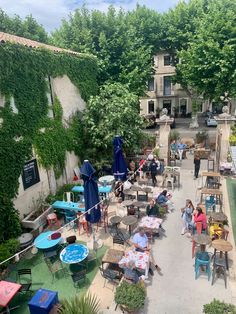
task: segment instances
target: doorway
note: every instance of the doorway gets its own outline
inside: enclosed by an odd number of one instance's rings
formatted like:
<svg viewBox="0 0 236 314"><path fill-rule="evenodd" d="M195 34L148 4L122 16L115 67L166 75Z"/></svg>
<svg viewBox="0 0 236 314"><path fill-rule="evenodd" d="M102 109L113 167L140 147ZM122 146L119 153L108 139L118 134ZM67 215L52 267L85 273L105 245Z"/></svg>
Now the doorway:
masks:
<svg viewBox="0 0 236 314"><path fill-rule="evenodd" d="M171 113L171 100L163 100L163 108L166 108L168 111L168 115L172 114Z"/></svg>

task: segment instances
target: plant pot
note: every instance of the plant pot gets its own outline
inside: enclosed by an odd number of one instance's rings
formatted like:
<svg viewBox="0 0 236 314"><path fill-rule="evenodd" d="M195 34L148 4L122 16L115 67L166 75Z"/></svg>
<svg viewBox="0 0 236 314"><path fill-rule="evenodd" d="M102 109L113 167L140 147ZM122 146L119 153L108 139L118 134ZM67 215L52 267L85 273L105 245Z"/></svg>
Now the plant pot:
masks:
<svg viewBox="0 0 236 314"><path fill-rule="evenodd" d="M138 312L138 310L129 309L126 305L120 305L121 310L126 312L127 313L134 314Z"/></svg>
<svg viewBox="0 0 236 314"><path fill-rule="evenodd" d="M22 225L23 227L35 230L35 229L42 228L47 224L47 215L53 212L54 210L50 205L44 212L39 215L38 215L37 211L33 211L22 220Z"/></svg>

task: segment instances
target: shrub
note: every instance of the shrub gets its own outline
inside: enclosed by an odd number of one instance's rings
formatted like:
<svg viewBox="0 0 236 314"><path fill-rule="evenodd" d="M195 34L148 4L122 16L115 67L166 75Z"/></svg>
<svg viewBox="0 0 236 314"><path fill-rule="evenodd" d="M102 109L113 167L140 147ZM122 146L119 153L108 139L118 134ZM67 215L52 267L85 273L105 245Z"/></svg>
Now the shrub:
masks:
<svg viewBox="0 0 236 314"><path fill-rule="evenodd" d="M180 137L180 133L179 132L175 130L171 130L170 133L170 141L174 141L173 140L177 141Z"/></svg>
<svg viewBox="0 0 236 314"><path fill-rule="evenodd" d="M141 281L136 284L130 284L125 281L123 281L117 288L115 294L115 302L126 307L130 310L137 310L143 307L144 305L146 294L146 290L144 285Z"/></svg>
<svg viewBox="0 0 236 314"><path fill-rule="evenodd" d="M94 296L89 293L80 297L76 295L68 300L62 300L61 305L59 309L59 313L62 314L97 314L99 313L100 303L98 299Z"/></svg>
<svg viewBox="0 0 236 314"><path fill-rule="evenodd" d="M0 244L0 262L1 262L7 259L13 255L18 251L19 247L19 241L16 239L10 239ZM2 265L0 265L0 271L7 267L10 261Z"/></svg>
<svg viewBox="0 0 236 314"><path fill-rule="evenodd" d="M205 131L201 131L197 133L196 134L196 143L199 144L205 142L208 137L208 133Z"/></svg>
<svg viewBox="0 0 236 314"><path fill-rule="evenodd" d="M225 303L215 299L210 303L209 304L205 304L203 309L203 313L208 314L236 314L236 308L234 305Z"/></svg>

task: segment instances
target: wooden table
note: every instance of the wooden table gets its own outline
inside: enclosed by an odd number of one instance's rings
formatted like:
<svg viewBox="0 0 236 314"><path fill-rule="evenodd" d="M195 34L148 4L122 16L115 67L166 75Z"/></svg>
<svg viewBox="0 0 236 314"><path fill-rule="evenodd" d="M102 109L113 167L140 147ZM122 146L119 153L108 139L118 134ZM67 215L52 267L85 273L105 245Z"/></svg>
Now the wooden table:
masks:
<svg viewBox="0 0 236 314"><path fill-rule="evenodd" d="M122 218L122 223L128 226L129 228L129 233L131 236L131 227L135 224L136 224L138 220L137 219L135 216L126 216Z"/></svg>
<svg viewBox="0 0 236 314"><path fill-rule="evenodd" d="M119 261L121 260L124 255L124 251L113 249L108 249L105 254L103 258L102 259L102 267L103 269L103 264L106 263L116 265L118 265Z"/></svg>
<svg viewBox="0 0 236 314"><path fill-rule="evenodd" d="M223 222L228 220L227 216L222 212L217 212L219 213L213 212L211 213L210 214L210 219L211 217L213 221L216 222Z"/></svg>
<svg viewBox="0 0 236 314"><path fill-rule="evenodd" d="M212 240L211 240L210 236L209 236L205 234L197 234L193 236L193 241L194 241L199 244L200 244L201 251L204 252L205 250L206 245L207 245L211 244Z"/></svg>
<svg viewBox="0 0 236 314"><path fill-rule="evenodd" d="M118 216L112 216L110 219L111 224L115 226L117 229L117 225L122 221L122 217Z"/></svg>
<svg viewBox="0 0 236 314"><path fill-rule="evenodd" d="M232 244L230 242L223 239L217 239L213 241L212 242L212 246L214 249L214 256L216 253L216 251L219 251L222 256L222 252L225 253L225 258L227 271L229 269L228 264L228 252L232 250L233 248Z"/></svg>
<svg viewBox="0 0 236 314"><path fill-rule="evenodd" d="M202 172L202 187L203 185L203 177L206 177L205 186L207 188L209 188L209 181L208 183L209 179L210 178L214 178L214 182L212 182L212 183L214 187L215 188L219 189L220 183L220 173L214 172Z"/></svg>
<svg viewBox="0 0 236 314"><path fill-rule="evenodd" d="M220 204L222 208L223 199L223 195L222 191L218 189L214 189L202 188L201 191L201 201L200 201L202 204L203 200L203 196L206 195L212 195L217 196L215 197L219 199L219 204Z"/></svg>
<svg viewBox="0 0 236 314"><path fill-rule="evenodd" d="M143 192L143 188L139 186L133 185L132 185L130 189L131 191L135 191L137 194L137 200L138 198L138 192L141 191Z"/></svg>

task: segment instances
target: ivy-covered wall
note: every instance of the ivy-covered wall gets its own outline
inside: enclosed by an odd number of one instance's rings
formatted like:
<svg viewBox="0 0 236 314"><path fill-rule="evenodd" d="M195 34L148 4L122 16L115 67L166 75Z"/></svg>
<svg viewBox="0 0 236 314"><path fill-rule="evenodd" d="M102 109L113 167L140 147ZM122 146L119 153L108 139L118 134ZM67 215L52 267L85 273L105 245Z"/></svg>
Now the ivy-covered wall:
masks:
<svg viewBox="0 0 236 314"><path fill-rule="evenodd" d="M12 200L16 197L18 189L18 180L21 174L23 168L24 162L32 157L32 146L34 146L38 155L42 165L46 168L53 167L60 170L64 165L66 150L72 150L74 141L68 136L72 133L65 130L62 121L62 115L60 103L57 99L53 106L55 120L51 120L47 117L48 109L48 97L47 99L48 86L46 78L67 75L71 81L79 90L82 97L85 101L89 99L90 95L96 94L97 90L97 84L96 80L97 72L97 64L96 60L93 56L85 55L72 55L65 53L54 53L50 51L42 49L33 49L15 44L5 43L0 45L0 94L5 97L5 105L0 108L0 218L0 242L4 241L19 234L20 230L20 225L17 210L14 208ZM13 98L17 113L12 110L11 99ZM46 126L46 133L41 133L38 131Z"/></svg>

